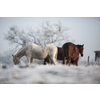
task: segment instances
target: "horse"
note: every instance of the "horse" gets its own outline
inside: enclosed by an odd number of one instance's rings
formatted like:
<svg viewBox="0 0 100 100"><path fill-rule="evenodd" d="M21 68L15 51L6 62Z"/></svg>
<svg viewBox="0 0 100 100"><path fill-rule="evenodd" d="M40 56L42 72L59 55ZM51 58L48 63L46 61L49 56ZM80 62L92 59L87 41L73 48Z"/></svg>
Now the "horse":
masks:
<svg viewBox="0 0 100 100"><path fill-rule="evenodd" d="M58 49L57 59L59 60L63 60L63 51L61 47L57 47ZM48 57L44 59L44 65L46 65L46 61L48 63L50 63L50 61Z"/></svg>
<svg viewBox="0 0 100 100"><path fill-rule="evenodd" d="M79 55L80 53L83 58L83 51L84 47L83 49L84 44L82 45L76 45L70 42L67 43L66 42L63 46L64 54L63 60L63 64L65 64L65 60L67 59L67 64L71 65L69 64L72 63L76 65L77 67L78 65Z"/></svg>
<svg viewBox="0 0 100 100"><path fill-rule="evenodd" d="M63 64L65 64L65 61L67 58L64 57L64 54L66 54L66 49L64 53L64 46L69 44L73 44L75 47L75 44L68 42L69 43L65 43L62 47L56 47L58 48L58 52L57 59L59 60L63 60ZM77 49L79 51L81 52L79 53L84 52L80 49L84 49L82 47L85 45L76 45L75 49L76 48L75 50L73 50L75 54L73 54L73 53L72 51L72 55L76 55L78 56L76 57L77 59L73 58L75 59L71 59L70 63L74 65L78 66L79 54L77 55L77 52L74 51ZM49 64L49 59L47 57L44 61L44 63L45 65L47 61ZM68 60L67 59L67 64L68 64Z"/></svg>
<svg viewBox="0 0 100 100"><path fill-rule="evenodd" d="M58 50L57 47L52 44L47 44L45 47L36 45L37 44L31 44L26 46L25 46L20 49L16 54L17 55L12 55L13 57L13 61L15 65L19 64L20 62L20 58L24 56L28 57L27 58L27 64L28 66L31 62L32 64L33 58L37 59L42 60L48 57L52 64L53 63L55 66L56 64L56 62Z"/></svg>

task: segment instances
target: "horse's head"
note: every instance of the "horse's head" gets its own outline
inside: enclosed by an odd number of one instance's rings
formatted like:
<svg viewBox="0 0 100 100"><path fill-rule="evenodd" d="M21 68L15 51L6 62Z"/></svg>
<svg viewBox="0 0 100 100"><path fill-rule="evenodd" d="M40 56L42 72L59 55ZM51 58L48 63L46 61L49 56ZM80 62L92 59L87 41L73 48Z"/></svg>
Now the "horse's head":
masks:
<svg viewBox="0 0 100 100"><path fill-rule="evenodd" d="M13 55L12 54L13 58L13 61L15 65L19 64L20 63L20 59L17 57Z"/></svg>
<svg viewBox="0 0 100 100"><path fill-rule="evenodd" d="M84 47L83 49L84 44L82 45L77 45L77 46L79 50L79 52L83 58L83 53Z"/></svg>

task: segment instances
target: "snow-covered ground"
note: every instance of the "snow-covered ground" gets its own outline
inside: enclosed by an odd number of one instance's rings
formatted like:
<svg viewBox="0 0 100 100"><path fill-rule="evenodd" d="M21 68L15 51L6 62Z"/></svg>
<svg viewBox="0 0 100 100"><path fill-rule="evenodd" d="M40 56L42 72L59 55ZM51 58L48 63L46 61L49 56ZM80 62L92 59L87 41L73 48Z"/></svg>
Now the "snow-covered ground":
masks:
<svg viewBox="0 0 100 100"><path fill-rule="evenodd" d="M78 67L71 65L70 67L66 65L58 64L57 66L53 65L48 65L50 64L44 65L37 65L39 64L32 65L29 67L21 66L21 68L18 66L8 66L6 65L7 68L1 64L0 67L0 83L3 84L7 83L8 84L14 83L15 84L40 84L38 83L43 84L41 83L48 84L99 84L100 82L100 66L98 65L91 65L87 66L83 65L79 65Z"/></svg>

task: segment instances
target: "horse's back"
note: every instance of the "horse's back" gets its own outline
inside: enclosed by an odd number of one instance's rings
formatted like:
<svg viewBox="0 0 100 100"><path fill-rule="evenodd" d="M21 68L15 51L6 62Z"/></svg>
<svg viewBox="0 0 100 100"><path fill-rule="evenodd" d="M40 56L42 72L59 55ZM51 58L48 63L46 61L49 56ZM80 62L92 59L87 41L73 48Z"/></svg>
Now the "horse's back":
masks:
<svg viewBox="0 0 100 100"><path fill-rule="evenodd" d="M50 47L57 48L55 45L51 44L47 44L46 47L49 47L52 48Z"/></svg>
<svg viewBox="0 0 100 100"><path fill-rule="evenodd" d="M57 50L57 47L55 45L51 44L47 44L46 47L48 50L53 51Z"/></svg>
<svg viewBox="0 0 100 100"><path fill-rule="evenodd" d="M45 49L45 47L40 46L33 44L32 45L32 57L35 58L42 60L42 59L46 58L46 57L48 53L47 49Z"/></svg>

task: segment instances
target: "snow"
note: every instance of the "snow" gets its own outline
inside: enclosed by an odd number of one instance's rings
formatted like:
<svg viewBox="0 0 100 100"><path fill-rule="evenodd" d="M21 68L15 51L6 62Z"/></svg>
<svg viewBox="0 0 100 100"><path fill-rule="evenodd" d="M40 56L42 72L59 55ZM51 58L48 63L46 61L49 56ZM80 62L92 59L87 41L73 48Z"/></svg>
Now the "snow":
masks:
<svg viewBox="0 0 100 100"><path fill-rule="evenodd" d="M33 64L28 67L23 64L24 65L15 65L11 66L9 65L5 65L7 67L3 67L4 65L2 64L0 64L0 83L3 84L99 84L100 82L100 66L98 65L91 65L87 66L83 65L75 66L71 65L70 67L66 65L60 64L59 64L55 66L56 65L51 65L49 64L45 65Z"/></svg>

